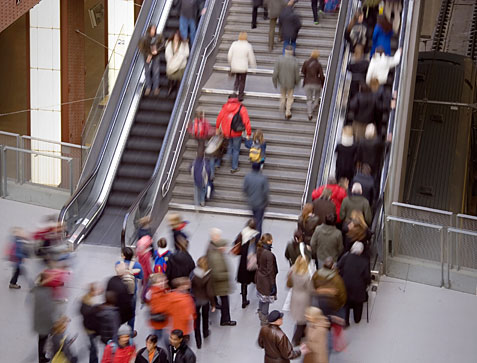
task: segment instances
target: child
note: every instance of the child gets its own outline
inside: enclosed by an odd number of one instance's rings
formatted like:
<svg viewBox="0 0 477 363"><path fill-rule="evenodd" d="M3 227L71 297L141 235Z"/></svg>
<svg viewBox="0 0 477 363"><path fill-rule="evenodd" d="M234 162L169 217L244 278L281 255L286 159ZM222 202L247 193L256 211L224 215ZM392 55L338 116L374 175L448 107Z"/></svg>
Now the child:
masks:
<svg viewBox="0 0 477 363"><path fill-rule="evenodd" d="M266 143L264 139L263 133L259 128L254 134L252 139L247 139L245 142L245 146L250 149L249 154L249 158L252 163L259 163L262 168L265 161L266 155Z"/></svg>
<svg viewBox="0 0 477 363"><path fill-rule="evenodd" d="M101 362L102 363L129 363L133 361L136 355L136 350L131 338L132 333L131 328L127 325L122 325L118 331L118 344L112 341L108 342L104 350L103 356Z"/></svg>
<svg viewBox="0 0 477 363"><path fill-rule="evenodd" d="M155 273L160 273L165 274L166 272L168 259L171 254L167 247L167 242L165 238L160 238L157 242L157 250L155 251L154 272Z"/></svg>
<svg viewBox="0 0 477 363"><path fill-rule="evenodd" d="M61 262L50 262L50 267L44 270L43 273L44 278L43 281L43 286L49 287L53 288L52 289L53 298L57 301L62 302L67 302L66 294L66 290L64 286L68 279L71 274L71 270L69 270L65 264Z"/></svg>

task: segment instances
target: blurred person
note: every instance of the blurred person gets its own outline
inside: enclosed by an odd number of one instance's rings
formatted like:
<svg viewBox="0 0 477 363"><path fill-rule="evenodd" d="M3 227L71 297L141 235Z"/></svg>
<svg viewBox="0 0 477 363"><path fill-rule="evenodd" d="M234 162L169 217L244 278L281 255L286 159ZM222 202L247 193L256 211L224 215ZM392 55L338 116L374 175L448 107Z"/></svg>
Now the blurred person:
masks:
<svg viewBox="0 0 477 363"><path fill-rule="evenodd" d="M136 349L134 344L132 340L132 331L130 325L122 325L118 331L118 343L111 341L105 347L101 363L133 363L136 356Z"/></svg>
<svg viewBox="0 0 477 363"><path fill-rule="evenodd" d="M157 249L155 250L154 257L154 273L160 273L165 274L167 270L167 267L168 261L172 254L167 245L167 240L164 238L160 238L157 242Z"/></svg>
<svg viewBox="0 0 477 363"><path fill-rule="evenodd" d="M265 324L261 327L258 339L258 345L265 351L264 362L267 363L287 363L291 360L295 359L308 352L308 351L304 345L299 348L293 348L293 346L286 335L281 329L280 327L283 323L283 313L276 310L267 315Z"/></svg>
<svg viewBox="0 0 477 363"><path fill-rule="evenodd" d="M43 285L47 287L51 287L54 299L59 302L66 302L67 291L64 287L69 278L71 274L71 270L67 268L67 266L65 262L51 260L49 263L47 268L43 270L43 277L44 275Z"/></svg>
<svg viewBox="0 0 477 363"><path fill-rule="evenodd" d="M151 248L153 252L153 242L152 235L146 232L136 243L136 254L143 271L143 275L142 284L143 289L141 295L142 301L144 298L144 296L148 287L149 276L152 274L152 259L153 261L151 250ZM151 217L147 216L140 219L139 223L141 227L145 231L149 228L150 218Z"/></svg>
<svg viewBox="0 0 477 363"><path fill-rule="evenodd" d="M162 35L156 33L156 25L150 25L147 29L146 34L140 39L139 48L145 59L145 74L146 80L145 84L146 86L145 95L148 96L152 89L155 96L159 95L160 87L160 59L159 54L164 48L164 43Z"/></svg>
<svg viewBox="0 0 477 363"><path fill-rule="evenodd" d="M43 286L44 275L40 273L35 285L31 291L33 304L33 329L38 335L38 351L39 363L45 363L50 361L46 356L45 351L45 344L59 313L60 306L54 302L51 288Z"/></svg>
<svg viewBox="0 0 477 363"><path fill-rule="evenodd" d="M287 4L281 11L279 17L279 21L281 24L281 29L280 29L283 41L283 55L288 45L292 46L293 55L295 55L296 43L297 36L300 29L302 25L299 15L294 11L295 0L290 0Z"/></svg>
<svg viewBox="0 0 477 363"><path fill-rule="evenodd" d="M203 256L198 259L196 267L191 274L191 293L194 298L196 312L194 326L195 337L197 348L200 349L202 345L201 326L201 317L202 319L202 332L205 340L210 334L209 327L209 310L211 306L214 313L215 309L215 296L212 284L211 275L211 270L209 269L206 256Z"/></svg>
<svg viewBox="0 0 477 363"><path fill-rule="evenodd" d="M118 337L117 333L121 323L120 310L116 307L117 297L113 291L105 291L105 301L94 309L94 312L92 317L95 321L93 326L97 329L96 331L99 336L102 343L107 344L110 340L117 342ZM90 349L90 357L91 355L91 347ZM92 340L91 343L95 343Z"/></svg>
<svg viewBox="0 0 477 363"><path fill-rule="evenodd" d="M21 287L17 282L19 277L22 273L23 267L23 260L29 256L28 249L29 242L26 234L21 228L15 227L11 231L11 241L7 251L8 257L7 255L8 260L12 263L13 267L13 273L11 278L9 282L9 289L20 289Z"/></svg>
<svg viewBox="0 0 477 363"><path fill-rule="evenodd" d="M330 330L330 323L327 317L325 317L322 311L315 307L308 307L306 310L305 315L307 323L306 325L305 342L308 352L304 356L303 363L329 363L329 358L328 345Z"/></svg>
<svg viewBox="0 0 477 363"><path fill-rule="evenodd" d="M402 52L401 48L398 49L392 57L385 54L383 47L377 47L375 52L370 61L367 73L366 74L366 82L369 86L373 78L377 79L380 85L385 85L388 81L388 76L390 69L394 67L399 64Z"/></svg>
<svg viewBox="0 0 477 363"><path fill-rule="evenodd" d="M266 158L266 142L262 130L258 129L253 135L252 139L246 139L244 144L246 148L250 149L249 154L249 160L253 163L259 163L262 169Z"/></svg>
<svg viewBox="0 0 477 363"><path fill-rule="evenodd" d="M329 177L326 185L323 185L316 189L312 193L312 200L318 199L322 194L325 189L331 190L331 200L334 204L336 208L337 222L338 223L342 222L339 216L342 202L347 195L347 186L345 187L337 183L336 179L333 177Z"/></svg>
<svg viewBox="0 0 477 363"><path fill-rule="evenodd" d="M322 89L324 85L325 78L322 67L319 61L320 54L318 50L313 50L309 59L302 64L301 72L304 75L303 84L307 100L307 107L308 119L311 120L314 112L317 108L319 104L320 100L320 94Z"/></svg>
<svg viewBox="0 0 477 363"><path fill-rule="evenodd" d="M182 331L180 330L174 330L170 333L169 340L166 344L166 348L168 356L168 363L196 363L196 357L192 350L187 346L187 342Z"/></svg>
<svg viewBox="0 0 477 363"><path fill-rule="evenodd" d="M303 240L307 245L309 245L314 232L316 228L320 223L319 221L319 217L313 213L313 204L307 203L303 208L301 215L299 216L297 225L298 227L298 232L302 234Z"/></svg>
<svg viewBox="0 0 477 363"><path fill-rule="evenodd" d="M371 169L371 173L377 182L379 178L386 147L388 146L390 142L391 136L388 136L388 141L383 141L376 133L376 128L374 124L367 124L365 132L365 138L360 141L358 145L357 159L358 163L363 164L368 164Z"/></svg>
<svg viewBox="0 0 477 363"><path fill-rule="evenodd" d="M337 155L336 158L336 177L339 181L341 178L345 178L349 181L351 181L355 173L356 157L358 145L354 142L353 131L352 126L344 126L342 132L341 141L336 147L335 151Z"/></svg>
<svg viewBox="0 0 477 363"><path fill-rule="evenodd" d="M158 341L158 337L153 334L149 334L146 339L146 346L138 351L136 355L135 363L169 363L168 360L166 351L157 345Z"/></svg>
<svg viewBox="0 0 477 363"><path fill-rule="evenodd" d="M205 146L206 141L215 134L215 131L208 121L205 116L205 112L203 108L198 107L195 112L195 118L191 122L188 127L187 131L190 136L197 140L198 144L198 147ZM213 180L215 163L211 163L211 178Z"/></svg>
<svg viewBox="0 0 477 363"><path fill-rule="evenodd" d="M234 243L234 247L238 249L238 255L240 256L240 260L237 273L237 280L241 285L242 305L242 309L246 308L251 303L247 298L248 285L255 282L256 266L252 266L253 262L251 259L256 258L256 239L259 233L256 229L256 224L254 218L248 220L246 225L238 235Z"/></svg>
<svg viewBox="0 0 477 363"><path fill-rule="evenodd" d="M284 50L284 54L279 57L275 63L272 79L273 84L276 89L279 84L281 95L279 108L280 112L285 112L285 117L288 121L292 116L291 110L294 100L294 90L300 81L300 70L298 62L294 54L294 48L289 45Z"/></svg>
<svg viewBox="0 0 477 363"><path fill-rule="evenodd" d="M286 6L285 0L265 0L265 4L268 10L268 15L270 19L269 28L268 47L270 53L273 51L275 35L275 31L278 19L282 9ZM281 23L279 23L279 41L281 41Z"/></svg>
<svg viewBox="0 0 477 363"><path fill-rule="evenodd" d="M208 265L211 270L212 283L215 296L220 297L221 313L220 326L236 326L236 321L231 320L230 314L229 297L230 290L229 281L229 269L225 258L226 246L227 242L222 239L222 231L217 228L212 228L210 231L210 242L206 253Z"/></svg>
<svg viewBox="0 0 477 363"><path fill-rule="evenodd" d="M316 298L314 301L313 305L320 308L326 316L335 315L343 308L346 302L347 295L346 294L346 288L343 280L338 272L335 268L335 263L333 257L329 256L324 261L322 267L315 272L312 278Z"/></svg>
<svg viewBox="0 0 477 363"><path fill-rule="evenodd" d="M262 0L253 0L252 3L253 7L252 14L252 21L251 28L254 29L257 27L257 18L258 8L262 6L264 11L263 15L263 19L266 20L268 19L268 12L267 5L263 3L265 2Z"/></svg>
<svg viewBox="0 0 477 363"><path fill-rule="evenodd" d="M363 196L368 200L370 206L372 207L377 196L378 192L375 187L375 181L371 173L371 167L367 164L361 164L361 165L353 179L351 184L357 183L361 184L363 192Z"/></svg>
<svg viewBox="0 0 477 363"><path fill-rule="evenodd" d="M227 59L230 66L230 74L235 75L234 92L238 94L238 100L241 102L244 98L244 92L247 73L249 68L257 68L256 61L252 45L247 40L248 37L246 32L240 32L237 41L234 41L231 45L228 52Z"/></svg>
<svg viewBox="0 0 477 363"><path fill-rule="evenodd" d="M324 12L325 0L311 0L311 5L313 16L315 26L319 24L319 17L318 15L323 13Z"/></svg>
<svg viewBox="0 0 477 363"><path fill-rule="evenodd" d="M277 300L277 293L276 276L278 273L278 268L275 255L271 251L273 242L273 238L271 234L265 233L261 238L258 244L257 253L257 263L258 267L255 279L258 299L259 297L258 315L262 326L267 325L267 318L269 311L269 305Z"/></svg>
<svg viewBox="0 0 477 363"><path fill-rule="evenodd" d="M166 67L166 74L169 82L168 95L177 90L184 73L189 55L189 44L186 38L181 37L179 30L178 30L167 40L165 49Z"/></svg>
<svg viewBox="0 0 477 363"><path fill-rule="evenodd" d="M189 277L191 273L195 267L195 263L193 259L188 251L188 241L183 239L184 238L180 238L175 242L175 247L176 251L169 257L167 264L166 275L171 287L174 287L174 282L177 278L184 277Z"/></svg>
<svg viewBox="0 0 477 363"><path fill-rule="evenodd" d="M367 39L367 26L363 23L364 19L364 14L362 9L358 8L352 18L345 31L345 38L350 45L350 50L354 53L356 48L358 45L362 47L362 51L366 47Z"/></svg>
<svg viewBox="0 0 477 363"><path fill-rule="evenodd" d="M355 242L352 246L350 252L343 256L338 263L338 268L345 284L347 293L346 312L346 318L345 316L346 325L349 326L349 321L350 311L352 308L355 323L359 323L362 315L363 303L368 300L367 287L371 283L371 278L369 261L366 257L362 255L364 248L363 242Z"/></svg>
<svg viewBox="0 0 477 363"><path fill-rule="evenodd" d="M348 222L343 224L342 230L344 237L344 251L347 252L351 249L351 247L355 242L359 241L363 243L366 251L372 234L366 222L362 211L354 210L351 213L350 219Z"/></svg>
<svg viewBox="0 0 477 363"><path fill-rule="evenodd" d="M74 363L78 362L78 359L71 347L77 337L72 338L68 338L66 334L66 330L70 321L70 319L65 316L61 316L55 323L53 327L51 336L52 352L52 362L54 363L58 361L70 363Z"/></svg>
<svg viewBox="0 0 477 363"><path fill-rule="evenodd" d="M231 173L235 173L239 171L239 160L240 148L242 140L242 130L246 131L247 138L250 138L252 134L249 117L247 109L241 102L235 93L228 96L228 102L224 104L216 120L216 134L222 133L223 137L227 140L228 149L227 153L231 158ZM234 119L238 121L236 123L241 125L240 130L237 129L236 124L233 123Z"/></svg>
<svg viewBox="0 0 477 363"><path fill-rule="evenodd" d="M335 213L336 209L335 204L331 201L332 191L333 190L325 188L318 199L313 200L312 205L313 203L313 212L319 219L319 225L325 223L325 219L327 215Z"/></svg>
<svg viewBox="0 0 477 363"><path fill-rule="evenodd" d="M170 292L168 299L169 303L168 314L172 321L172 330L178 329L183 331L188 341L190 335L193 330L193 327L196 316L196 311L194 302L189 292L191 284L189 277L180 277L174 280L173 285L177 287Z"/></svg>
<svg viewBox="0 0 477 363"><path fill-rule="evenodd" d="M141 218L138 220L138 225L139 227L137 233L137 239L140 240L143 236L148 236L152 237L153 234L151 230L151 224L150 226L151 221L151 217L150 216L146 216Z"/></svg>
<svg viewBox="0 0 477 363"><path fill-rule="evenodd" d="M287 282L287 287L291 289L291 294L290 309L291 315L296 322L294 334L292 340L293 345L296 346L300 344L305 332L306 322L305 315L305 311L311 304L311 295L313 287L309 271L308 260L302 256L299 256L288 275Z"/></svg>
<svg viewBox="0 0 477 363"><path fill-rule="evenodd" d="M369 60L364 59L364 48L361 44L357 44L354 49L354 54L353 52L352 58L347 67L347 69L351 74L352 79L350 85L348 99L351 100L360 90L361 85L366 82L366 75L368 70L369 64Z"/></svg>
<svg viewBox="0 0 477 363"><path fill-rule="evenodd" d="M174 242L174 246L177 251L177 243L180 242L182 246L188 245L188 237L184 230L188 222L183 220L179 213L169 213L167 217L168 217L168 223L171 229L173 237Z"/></svg>
<svg viewBox="0 0 477 363"><path fill-rule="evenodd" d="M204 15L207 8L204 8L205 2L204 0L178 0L173 3L179 7L179 28L180 34L182 39L189 39L192 46L194 41L197 28L197 23L198 15Z"/></svg>
<svg viewBox="0 0 477 363"><path fill-rule="evenodd" d="M260 237L262 230L262 226L265 210L269 202L269 189L268 178L260 171L260 164L254 163L252 165L252 171L245 176L243 184L243 191L246 197L250 209L252 210L253 218L256 224L256 230L259 232L258 237Z"/></svg>
<svg viewBox="0 0 477 363"><path fill-rule="evenodd" d="M352 187L351 194L344 199L341 207L340 216L343 221L346 222L351 219L351 215L352 211L359 211L363 213L365 220L367 225L371 225L372 221L372 214L370 206L368 201L362 194L362 186L358 183L354 183Z"/></svg>
<svg viewBox="0 0 477 363"><path fill-rule="evenodd" d="M375 54L376 50L381 47L385 55L390 56L391 54L391 39L393 35L392 25L391 25L384 15L379 15L377 19L377 23L374 29L372 40L372 46L370 54L371 58Z"/></svg>
<svg viewBox="0 0 477 363"><path fill-rule="evenodd" d="M207 188L211 181L211 171L210 164L209 160L205 160L204 150L203 146L199 145L197 151L197 155L191 166L191 173L194 183L194 202L196 207L200 206L203 207L205 206L207 192Z"/></svg>
<svg viewBox="0 0 477 363"><path fill-rule="evenodd" d="M83 326L89 339L90 345L90 352L89 363L98 363L98 353L96 343L96 339L98 335L98 329L97 318L98 306L94 301L96 297L100 295L102 291L96 283L90 283L89 286L88 291L82 298L80 308L80 313L83 319ZM118 322L119 324L119 317Z"/></svg>
<svg viewBox="0 0 477 363"><path fill-rule="evenodd" d="M118 308L120 316L120 324L125 323L132 319L135 313L133 309L133 303L132 301L133 295L129 293L126 284L123 282L122 277L125 272L125 268L124 263L120 263L115 266L116 275L109 279L106 288L106 297L108 292L114 293L114 300L113 304Z"/></svg>
<svg viewBox="0 0 477 363"><path fill-rule="evenodd" d="M349 119L352 120L352 127L354 139L358 142L364 138L366 126L369 123L377 123L377 95L371 91L371 88L366 84L362 84L360 90L350 101L348 115Z"/></svg>
<svg viewBox="0 0 477 363"><path fill-rule="evenodd" d="M146 296L146 299L149 305L150 313L150 317L149 322L153 330L153 334L160 340L162 339L164 329L168 327L169 323L169 310L170 303L168 291L167 279L165 275L161 273L158 273L151 275L151 288Z"/></svg>
<svg viewBox="0 0 477 363"><path fill-rule="evenodd" d="M295 264L296 260L301 254L301 244L304 244L303 239L303 235L300 231L296 230L294 233L293 240L288 243L285 250L285 257L289 263L290 267L291 267ZM312 259L312 255L310 246L306 245L303 246L304 253L307 259L310 260Z"/></svg>
<svg viewBox="0 0 477 363"><path fill-rule="evenodd" d="M326 13L330 13L337 12L339 8L340 0L327 0L325 1L324 12Z"/></svg>
<svg viewBox="0 0 477 363"><path fill-rule="evenodd" d="M322 265L325 259L330 255L336 263L343 250L342 232L335 227L336 217L334 211L325 217L325 222L316 228L316 229L311 240L312 253L316 263L317 268Z"/></svg>
<svg viewBox="0 0 477 363"><path fill-rule="evenodd" d="M384 9L383 13L387 20L391 23L392 20L392 24L393 32L396 34L400 33L399 32L401 16L402 6L401 0L388 0L384 1Z"/></svg>

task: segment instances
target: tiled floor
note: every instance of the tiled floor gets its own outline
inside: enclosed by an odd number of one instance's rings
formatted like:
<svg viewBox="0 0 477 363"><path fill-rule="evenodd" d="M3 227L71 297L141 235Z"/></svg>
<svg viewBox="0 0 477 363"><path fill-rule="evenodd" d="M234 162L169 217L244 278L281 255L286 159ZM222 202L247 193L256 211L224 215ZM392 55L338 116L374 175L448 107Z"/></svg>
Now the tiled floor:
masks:
<svg viewBox="0 0 477 363"><path fill-rule="evenodd" d="M383 277L376 295L370 303L370 324L363 321L358 325L353 325L346 331L348 346L344 352L332 355L331 363L396 363L409 362L438 363L443 362L476 363L477 347L475 343L475 327L477 323L477 305L476 296L400 280ZM197 354L198 362L263 362L263 353L256 344L259 325L255 310L258 302L251 287L251 305L245 310L241 309L238 285L234 284L235 289L231 295L232 318L238 321L237 327L218 327L218 314L211 314L211 335ZM35 362L36 339L31 330L31 309L26 281L20 280L24 287L19 291L7 290L10 268L4 261L0 286L4 286L0 299L0 362ZM73 320L70 328L71 334L80 333L76 344L82 363L87 361L87 345L78 314L79 299L89 281L103 281L113 274L113 265L119 254L119 248L85 246L79 248L74 264L74 279L68 287L70 296L68 311ZM224 230L224 237L231 241L245 223L246 218L226 216L184 213L185 219L190 221L187 230L190 236L192 256L196 259L206 251L208 229L215 226ZM4 251L7 231L11 225L22 225L33 231L40 216L52 211L24 204L0 200L0 249ZM274 249L279 265L278 285L279 289L278 301L270 307L281 310L287 293L285 283L287 264L283 256L284 248L294 229L294 223L274 220L266 220L264 230L273 234L275 243ZM137 327L139 334L135 343L142 348L144 339L149 332L145 318L148 310L137 308ZM27 267L31 277L41 268L37 261L29 261ZM284 329L290 337L293 332L293 321L286 315ZM231 279L235 278L237 258L229 257ZM157 234L171 238L164 223L159 229Z"/></svg>

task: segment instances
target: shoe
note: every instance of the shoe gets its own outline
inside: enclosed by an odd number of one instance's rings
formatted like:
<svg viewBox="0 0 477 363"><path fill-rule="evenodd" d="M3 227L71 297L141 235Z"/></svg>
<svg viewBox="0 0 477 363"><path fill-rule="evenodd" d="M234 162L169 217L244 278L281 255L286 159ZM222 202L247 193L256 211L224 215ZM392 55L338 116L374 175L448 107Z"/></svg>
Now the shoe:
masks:
<svg viewBox="0 0 477 363"><path fill-rule="evenodd" d="M132 336L134 339L137 335L137 330L134 330L134 331L132 335Z"/></svg>
<svg viewBox="0 0 477 363"><path fill-rule="evenodd" d="M232 174L236 173L241 169L237 168L235 169L231 169L230 171Z"/></svg>
<svg viewBox="0 0 477 363"><path fill-rule="evenodd" d="M251 301L247 300L243 302L242 303L242 309L244 309L251 303L249 302Z"/></svg>
<svg viewBox="0 0 477 363"><path fill-rule="evenodd" d="M201 202L200 205L201 207L205 207L205 202Z"/></svg>
<svg viewBox="0 0 477 363"><path fill-rule="evenodd" d="M290 113L289 115L285 115L285 119L288 120L292 118L292 116Z"/></svg>
<svg viewBox="0 0 477 363"><path fill-rule="evenodd" d="M10 283L9 286L10 289L20 289L21 287L20 285L16 284L14 284Z"/></svg>
<svg viewBox="0 0 477 363"><path fill-rule="evenodd" d="M309 115L308 118L309 121L311 121L313 116L311 115Z"/></svg>
<svg viewBox="0 0 477 363"><path fill-rule="evenodd" d="M147 89L146 87L145 94L144 92L145 96L148 96L150 94L151 90L151 89L149 86Z"/></svg>
<svg viewBox="0 0 477 363"><path fill-rule="evenodd" d="M153 96L158 96L160 92L160 88L156 88L158 89L155 89L153 94L155 95Z"/></svg>
<svg viewBox="0 0 477 363"><path fill-rule="evenodd" d="M257 25L252 23L251 25L251 29L256 29L257 27Z"/></svg>
<svg viewBox="0 0 477 363"><path fill-rule="evenodd" d="M269 20L269 19L268 15L264 15L263 18L265 20Z"/></svg>
<svg viewBox="0 0 477 363"><path fill-rule="evenodd" d="M208 332L204 332L203 335L204 339L208 338L210 334L210 331L206 331Z"/></svg>
<svg viewBox="0 0 477 363"><path fill-rule="evenodd" d="M235 321L230 321L226 322L220 323L221 326L236 326L237 322Z"/></svg>
<svg viewBox="0 0 477 363"><path fill-rule="evenodd" d="M196 340L197 349L201 349L202 343L203 342L197 341Z"/></svg>
<svg viewBox="0 0 477 363"><path fill-rule="evenodd" d="M319 21L315 21L314 24L315 25L319 25Z"/></svg>

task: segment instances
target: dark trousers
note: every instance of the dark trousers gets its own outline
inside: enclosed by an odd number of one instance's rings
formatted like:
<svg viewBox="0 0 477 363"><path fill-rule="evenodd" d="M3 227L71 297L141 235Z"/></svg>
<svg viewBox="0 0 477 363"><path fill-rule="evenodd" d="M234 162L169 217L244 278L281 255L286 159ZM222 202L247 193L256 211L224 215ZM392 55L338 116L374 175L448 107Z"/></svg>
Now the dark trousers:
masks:
<svg viewBox="0 0 477 363"><path fill-rule="evenodd" d="M256 26L257 22L257 16L258 8L263 6L261 5L257 6L253 6L252 15L252 25L255 26ZM262 7L264 8L264 16L263 14L264 19L267 19L268 17L268 10L266 7Z"/></svg>
<svg viewBox="0 0 477 363"><path fill-rule="evenodd" d="M311 5L313 14L314 22L318 21L318 9L322 11L324 10L324 0L311 0Z"/></svg>
<svg viewBox="0 0 477 363"><path fill-rule="evenodd" d="M305 336L305 332L306 324L297 324L295 328L295 331L292 340L292 342L294 346L298 346L301 342L302 338Z"/></svg>
<svg viewBox="0 0 477 363"><path fill-rule="evenodd" d="M256 238L259 238L262 233L262 225L264 216L265 208L258 208L256 209L252 209L253 217L256 223L256 229L259 233L258 237Z"/></svg>
<svg viewBox="0 0 477 363"><path fill-rule="evenodd" d="M228 296L220 296L221 312L221 317L220 322L221 324L224 323L231 321L230 313L229 298Z"/></svg>
<svg viewBox="0 0 477 363"><path fill-rule="evenodd" d="M90 354L89 363L98 363L98 352L96 344L96 339L97 335L94 333L90 334L88 334L88 335L90 342Z"/></svg>
<svg viewBox="0 0 477 363"><path fill-rule="evenodd" d="M19 263L15 265L14 270L12 277L10 281L10 284L16 284L21 271L21 268Z"/></svg>
<svg viewBox="0 0 477 363"><path fill-rule="evenodd" d="M135 320L136 308L136 304L137 296L135 292L134 294L131 301L133 314L132 318L126 323L131 327L133 334L134 332Z"/></svg>
<svg viewBox="0 0 477 363"><path fill-rule="evenodd" d="M194 322L194 326L195 338L198 346L202 341L201 332L200 326L201 328L201 314L202 316L202 332L206 338L209 334L209 303L203 305L196 305L196 318Z"/></svg>
<svg viewBox="0 0 477 363"><path fill-rule="evenodd" d="M153 90L154 90L158 89L160 85L159 83L160 79L160 59L159 55L153 57L150 63L145 63L145 68L146 88L149 88Z"/></svg>
<svg viewBox="0 0 477 363"><path fill-rule="evenodd" d="M241 100L244 98L244 91L247 73L235 73L235 79L234 88L234 92L238 93L238 97L240 101Z"/></svg>
<svg viewBox="0 0 477 363"><path fill-rule="evenodd" d="M241 284L241 291L242 299L242 303L245 303L247 300L247 296L248 284L242 283Z"/></svg>
<svg viewBox="0 0 477 363"><path fill-rule="evenodd" d="M39 363L42 363L49 362L49 359L46 358L45 351L45 346L47 341L48 335L39 335L38 342L38 349Z"/></svg>
<svg viewBox="0 0 477 363"><path fill-rule="evenodd" d="M346 308L345 316L345 320L348 325L349 325L350 310L353 309L353 314L355 323L359 323L361 319L362 315L363 307L363 302L360 303L349 301L346 303L345 310Z"/></svg>

